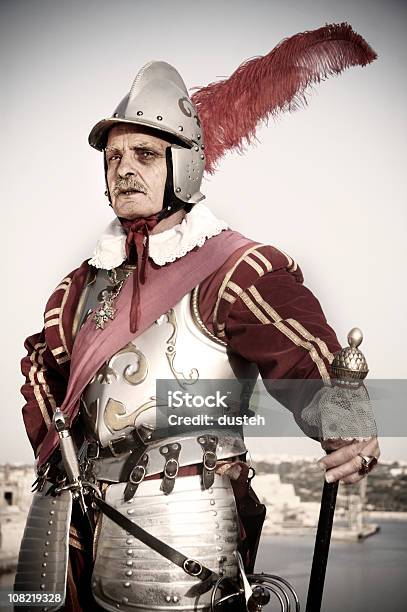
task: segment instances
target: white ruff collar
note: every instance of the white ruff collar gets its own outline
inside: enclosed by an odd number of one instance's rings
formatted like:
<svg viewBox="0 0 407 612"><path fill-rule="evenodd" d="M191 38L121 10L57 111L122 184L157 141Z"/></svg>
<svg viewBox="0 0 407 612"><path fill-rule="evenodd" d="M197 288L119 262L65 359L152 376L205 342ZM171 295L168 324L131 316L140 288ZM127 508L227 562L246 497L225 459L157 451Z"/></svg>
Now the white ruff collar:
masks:
<svg viewBox="0 0 407 612"><path fill-rule="evenodd" d="M156 264L161 266L167 263L172 262L183 256L197 246L202 246L207 239L218 234L229 227L224 221L217 219L205 205L199 203L194 205L192 209L179 224L161 233L150 235L149 240L149 256ZM126 258L125 246L126 240L126 235L118 219L114 219L108 226L97 242L93 255L89 262L93 267L109 270L121 265Z"/></svg>

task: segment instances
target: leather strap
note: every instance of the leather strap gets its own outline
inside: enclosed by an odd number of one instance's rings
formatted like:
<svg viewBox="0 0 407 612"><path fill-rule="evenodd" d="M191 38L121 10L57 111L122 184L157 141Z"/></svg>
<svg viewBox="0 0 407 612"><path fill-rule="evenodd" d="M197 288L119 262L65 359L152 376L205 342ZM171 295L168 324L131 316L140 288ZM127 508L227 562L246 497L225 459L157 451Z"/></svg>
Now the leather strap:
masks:
<svg viewBox="0 0 407 612"><path fill-rule="evenodd" d="M94 502L101 511L110 519L150 548L164 557L185 571L188 575L193 576L202 581L210 579L214 581L218 580L219 576L214 572L203 565L199 561L187 557L178 551L174 549L146 531L138 525L130 520L109 504L100 498L95 496Z"/></svg>
<svg viewBox="0 0 407 612"><path fill-rule="evenodd" d="M146 475L146 469L148 462L148 454L144 453L141 458L137 464L130 473L128 481L124 491L124 501L128 501L133 498L135 494L140 483L142 482Z"/></svg>
<svg viewBox="0 0 407 612"><path fill-rule="evenodd" d="M165 494L170 494L174 488L175 480L177 476L179 468L179 456L181 449L181 444L177 442L160 447L160 454L165 458L165 462L162 482L160 488Z"/></svg>
<svg viewBox="0 0 407 612"><path fill-rule="evenodd" d="M218 443L218 437L211 435L203 435L198 437L198 443L200 444L203 451L203 464L202 477L204 489L208 489L213 485L214 479L214 475L217 459L216 451Z"/></svg>

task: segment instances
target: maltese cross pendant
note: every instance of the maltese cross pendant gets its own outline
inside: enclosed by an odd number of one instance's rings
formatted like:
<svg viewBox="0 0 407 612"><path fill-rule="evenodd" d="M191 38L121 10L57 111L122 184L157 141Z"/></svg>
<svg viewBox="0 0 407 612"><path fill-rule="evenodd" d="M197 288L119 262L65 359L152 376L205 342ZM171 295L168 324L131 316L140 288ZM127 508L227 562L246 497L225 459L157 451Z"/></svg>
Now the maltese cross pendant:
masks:
<svg viewBox="0 0 407 612"><path fill-rule="evenodd" d="M95 312L93 318L93 322L94 320L97 329L104 329L107 322L114 319L116 314L117 309L113 307L112 303L104 302Z"/></svg>

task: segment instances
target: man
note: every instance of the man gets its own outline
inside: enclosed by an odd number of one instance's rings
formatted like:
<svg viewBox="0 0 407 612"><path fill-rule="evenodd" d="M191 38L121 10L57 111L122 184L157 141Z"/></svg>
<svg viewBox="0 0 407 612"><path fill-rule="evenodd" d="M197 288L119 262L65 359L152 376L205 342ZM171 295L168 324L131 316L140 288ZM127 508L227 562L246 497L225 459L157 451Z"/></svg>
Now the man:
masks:
<svg viewBox="0 0 407 612"><path fill-rule="evenodd" d="M195 96L198 112L178 72L165 62L150 62L137 75L131 89L110 118L98 122L89 135L90 145L103 152L107 197L116 217L98 242L92 258L62 280L46 305L43 331L25 341L28 354L21 364L26 377L24 419L39 465L39 489L32 514L48 518L45 542L33 531L34 519L29 518L26 532L38 543L35 560L22 551L16 585L21 588L36 571L40 554L42 570L36 590L54 591L68 571L67 610L100 609L166 610L181 605L183 610L210 609L211 587L215 579L238 577L238 551L247 570L252 573L264 512L250 487L243 434L239 428L222 429L216 426L165 428L158 427L156 380L172 379L184 390L204 379L238 379L255 381L259 373L272 393L276 394L268 381L279 379L315 379L316 386L278 396L304 428L303 409L318 403L330 381L330 365L340 346L315 297L304 287L301 271L292 259L274 247L259 244L232 231L201 203L200 185L204 168L211 169L218 156L201 91ZM377 438L372 435L363 440L335 438L323 441L323 449L333 451L320 462L328 481L357 482L365 475L364 458L379 458ZM326 56L326 44L345 38L358 46L358 58L329 69L337 72L345 66L370 61L371 55L359 56L368 45L348 29L318 29ZM280 107L293 100L304 85L301 66L301 86L290 86L287 100L277 99ZM70 523L70 564L67 560L63 527ZM69 426L75 441L75 457L68 450ZM73 505L71 522L69 489L82 501ZM224 124L222 132L226 140L231 133ZM66 518L54 524L55 513ZM239 143L231 137L229 147ZM58 452L58 430L62 455Z"/></svg>

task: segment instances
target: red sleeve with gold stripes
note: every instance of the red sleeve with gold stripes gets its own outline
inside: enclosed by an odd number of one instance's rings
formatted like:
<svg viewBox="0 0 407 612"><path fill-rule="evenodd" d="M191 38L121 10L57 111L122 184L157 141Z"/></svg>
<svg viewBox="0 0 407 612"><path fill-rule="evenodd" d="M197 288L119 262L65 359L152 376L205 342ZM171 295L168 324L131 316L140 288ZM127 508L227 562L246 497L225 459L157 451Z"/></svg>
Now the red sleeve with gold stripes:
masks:
<svg viewBox="0 0 407 612"><path fill-rule="evenodd" d="M218 296L213 312L213 327L217 336L226 341L231 350L257 366L265 384L271 394L292 411L298 423L302 425L301 412L319 387L330 379L330 365L334 353L340 349L335 333L328 324L318 300L303 284L303 276L296 263L287 255L273 247L265 245L255 245L248 250L224 277L218 291ZM291 394L287 385L286 392L276 395L273 385L266 381L314 379L320 383L303 385L299 394L297 385Z"/></svg>
<svg viewBox="0 0 407 612"><path fill-rule="evenodd" d="M47 303L44 315L44 327L42 331L29 337L24 343L28 354L22 359L21 366L22 372L25 377L25 384L20 388L26 402L22 410L24 421L28 436L36 456L39 452L41 443L51 424L55 408L61 404L65 396L67 384L69 376L70 356L72 348L72 324L78 300L88 267L84 263L80 268L64 278L54 291Z"/></svg>

